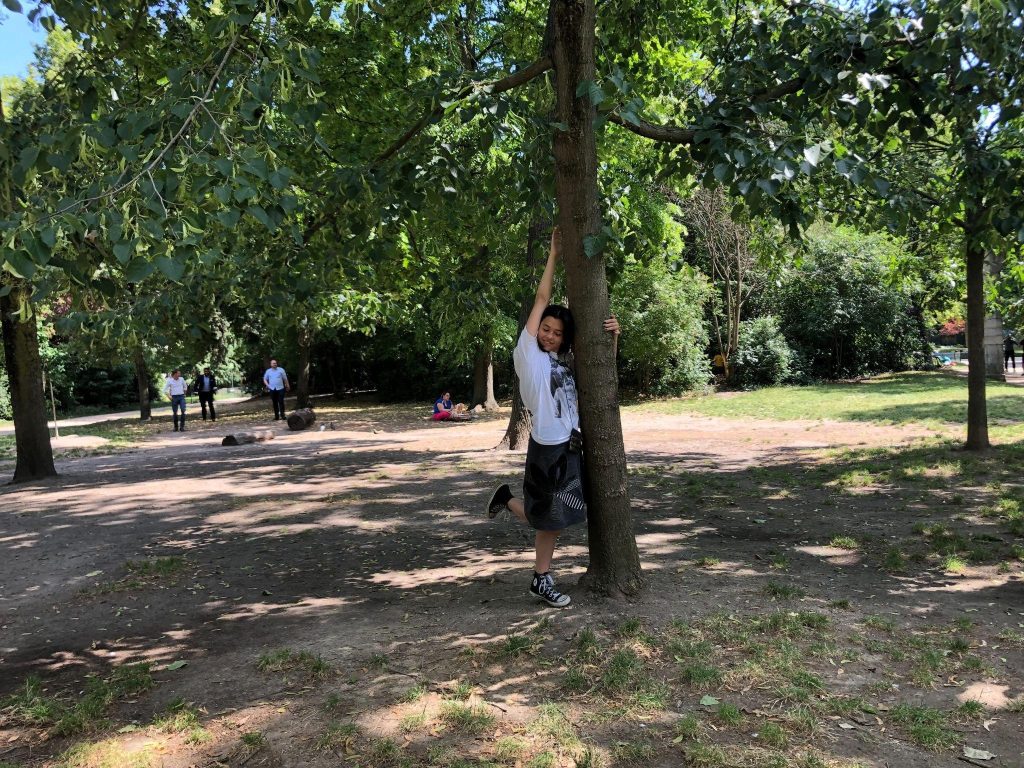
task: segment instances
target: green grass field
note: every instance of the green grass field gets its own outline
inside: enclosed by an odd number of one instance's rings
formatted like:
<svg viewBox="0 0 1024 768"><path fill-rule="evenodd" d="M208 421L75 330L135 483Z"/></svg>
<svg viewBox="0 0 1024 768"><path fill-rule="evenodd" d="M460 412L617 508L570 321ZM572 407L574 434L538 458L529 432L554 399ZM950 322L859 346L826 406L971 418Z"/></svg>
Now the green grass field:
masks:
<svg viewBox="0 0 1024 768"><path fill-rule="evenodd" d="M903 425L916 424L948 433L952 430L966 433L967 399L967 383L965 378L951 374L934 372L913 372L884 375L857 382L768 388L752 391L653 401L629 406L630 411L675 414L687 412L716 417L779 420L829 420L870 422ZM1000 442L1013 442L1024 438L1024 388L1000 382L989 382L986 390L991 439Z"/></svg>

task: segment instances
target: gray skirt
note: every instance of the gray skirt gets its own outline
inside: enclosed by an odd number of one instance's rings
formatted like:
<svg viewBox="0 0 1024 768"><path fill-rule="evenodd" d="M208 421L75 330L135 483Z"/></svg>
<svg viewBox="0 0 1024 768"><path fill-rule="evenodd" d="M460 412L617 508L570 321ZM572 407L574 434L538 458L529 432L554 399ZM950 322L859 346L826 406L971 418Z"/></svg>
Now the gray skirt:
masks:
<svg viewBox="0 0 1024 768"><path fill-rule="evenodd" d="M568 451L568 442L556 445L540 445L531 437L529 441L523 487L525 514L532 527L538 530L560 530L585 521L587 512L584 492L581 454Z"/></svg>

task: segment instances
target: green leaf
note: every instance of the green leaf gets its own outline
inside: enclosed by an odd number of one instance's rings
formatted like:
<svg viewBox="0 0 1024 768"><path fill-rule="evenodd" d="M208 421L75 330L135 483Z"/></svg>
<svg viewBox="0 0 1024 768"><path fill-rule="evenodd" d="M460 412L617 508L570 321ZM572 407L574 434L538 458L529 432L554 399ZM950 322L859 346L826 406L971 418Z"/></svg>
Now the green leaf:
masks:
<svg viewBox="0 0 1024 768"><path fill-rule="evenodd" d="M114 255L121 264L127 264L129 260L135 251L136 246L134 241L129 241L127 242L118 242L113 247L113 251Z"/></svg>
<svg viewBox="0 0 1024 768"><path fill-rule="evenodd" d="M124 273L125 279L132 283L140 282L152 274L156 268L155 264L145 259L139 258L134 260L125 268Z"/></svg>
<svg viewBox="0 0 1024 768"><path fill-rule="evenodd" d="M5 254L6 261L2 266L10 273L17 277L30 280L36 271L36 265L30 260L25 252L21 251L10 251Z"/></svg>
<svg viewBox="0 0 1024 768"><path fill-rule="evenodd" d="M710 695L704 695L700 701L700 705L705 706L714 706L720 704L720 700Z"/></svg>
<svg viewBox="0 0 1024 768"><path fill-rule="evenodd" d="M587 96L591 103L595 105L599 104L604 100L605 96L604 92L596 82L589 80L585 80L580 82L576 90L576 97L580 97Z"/></svg>
<svg viewBox="0 0 1024 768"><path fill-rule="evenodd" d="M171 257L165 257L163 256L156 259L156 264L159 270L169 279L177 283L185 273L185 265L183 262Z"/></svg>
<svg viewBox="0 0 1024 768"><path fill-rule="evenodd" d="M178 660L167 665L165 669L169 671L173 671L181 668L187 665L189 662L182 660Z"/></svg>
<svg viewBox="0 0 1024 768"><path fill-rule="evenodd" d="M12 12L17 13L22 13L22 7L18 0L3 0L3 4L6 8Z"/></svg>

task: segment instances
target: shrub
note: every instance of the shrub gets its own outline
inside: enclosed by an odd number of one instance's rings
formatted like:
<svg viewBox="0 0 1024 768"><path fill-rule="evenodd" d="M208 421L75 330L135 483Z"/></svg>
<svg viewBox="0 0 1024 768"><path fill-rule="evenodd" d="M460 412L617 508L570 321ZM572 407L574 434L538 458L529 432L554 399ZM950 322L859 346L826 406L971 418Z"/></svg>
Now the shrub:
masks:
<svg viewBox="0 0 1024 768"><path fill-rule="evenodd" d="M779 327L778 320L771 315L741 322L740 326L738 347L732 358L733 380L737 385L746 388L753 388L780 384L787 380L790 375L793 353Z"/></svg>

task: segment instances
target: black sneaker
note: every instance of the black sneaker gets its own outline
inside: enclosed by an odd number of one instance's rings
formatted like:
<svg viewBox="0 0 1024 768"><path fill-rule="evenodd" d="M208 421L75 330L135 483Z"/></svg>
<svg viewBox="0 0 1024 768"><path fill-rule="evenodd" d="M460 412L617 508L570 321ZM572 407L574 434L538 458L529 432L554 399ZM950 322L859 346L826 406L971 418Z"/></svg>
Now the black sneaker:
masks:
<svg viewBox="0 0 1024 768"><path fill-rule="evenodd" d="M510 488L507 484L501 484L492 494L485 508L489 519L493 519L498 516L501 512L507 509L507 504L513 497Z"/></svg>
<svg viewBox="0 0 1024 768"><path fill-rule="evenodd" d="M556 590L554 586L553 580L549 573L541 574L535 574L530 588L530 593L544 601L551 606L562 608L568 606L571 601L570 597Z"/></svg>

